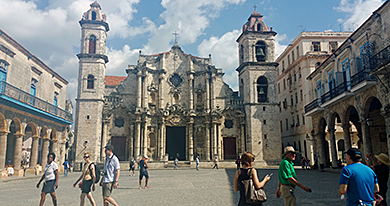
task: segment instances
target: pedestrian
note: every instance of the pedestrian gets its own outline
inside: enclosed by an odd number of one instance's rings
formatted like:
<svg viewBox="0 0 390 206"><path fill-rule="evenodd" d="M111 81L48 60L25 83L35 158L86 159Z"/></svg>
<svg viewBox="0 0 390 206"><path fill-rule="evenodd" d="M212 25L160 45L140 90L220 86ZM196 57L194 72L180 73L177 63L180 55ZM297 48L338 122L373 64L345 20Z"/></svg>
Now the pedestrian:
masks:
<svg viewBox="0 0 390 206"><path fill-rule="evenodd" d="M199 156L197 156L196 159L196 170L199 170Z"/></svg>
<svg viewBox="0 0 390 206"><path fill-rule="evenodd" d="M40 184L44 178L45 182L41 192L40 206L43 206L44 202L45 202L46 194L50 194L52 198L53 206L57 206L57 198L54 190L58 188L58 179L59 181L58 172L58 166L54 161L54 160L56 156L54 153L49 153L47 156L48 162L45 167L43 174L41 178L35 187L39 188Z"/></svg>
<svg viewBox="0 0 390 206"><path fill-rule="evenodd" d="M118 182L120 174L120 166L118 158L113 154L114 148L112 145L107 145L106 144L105 149L106 158L104 166L104 172L100 181L99 185L102 186L102 193L104 206L108 206L110 202L113 205L118 206L118 205L115 200L111 197L112 191L118 187Z"/></svg>
<svg viewBox="0 0 390 206"><path fill-rule="evenodd" d="M311 168L310 159L307 158L305 162L305 164L306 170L310 169L311 171Z"/></svg>
<svg viewBox="0 0 390 206"><path fill-rule="evenodd" d="M178 160L177 156L174 161L174 169L176 169L177 171Z"/></svg>
<svg viewBox="0 0 390 206"><path fill-rule="evenodd" d="M307 192L311 192L311 188L305 186L298 182L296 174L293 165L294 167L293 161L294 161L296 157L296 153L297 153L292 146L288 146L284 148L284 157L282 161L280 162L278 176L278 187L276 192L276 196L278 199L281 195L283 197L285 206L297 206L295 192L295 187L297 186L301 188L305 191Z"/></svg>
<svg viewBox="0 0 390 206"><path fill-rule="evenodd" d="M70 166L70 171L72 174L73 171L74 163L75 162L71 161Z"/></svg>
<svg viewBox="0 0 390 206"><path fill-rule="evenodd" d="M243 184L242 183L243 180L247 180L250 179L250 173L252 176L252 178L255 188L258 189L262 188L271 178L272 174L267 174L261 182L260 182L258 178L256 169L252 168L255 158L255 157L251 152L246 152L241 156L241 160L242 168L236 171L234 179L234 191L240 191L240 197L238 205L239 206L240 206L263 205L261 204L249 204L246 202L245 193L245 188Z"/></svg>
<svg viewBox="0 0 390 206"><path fill-rule="evenodd" d="M129 176L131 176L131 171L135 177L135 161L133 157L130 161L129 170Z"/></svg>
<svg viewBox="0 0 390 206"><path fill-rule="evenodd" d="M378 154L380 155L375 155L375 159L372 154L367 154L367 160L371 159L375 166L370 166L370 168L374 171L377 176L378 183L379 187L379 192L378 194L382 196L383 200L382 200L380 205L383 206L387 206L386 197L388 186L387 186L389 175L389 167L390 163L389 162L389 158L386 154L382 153Z"/></svg>
<svg viewBox="0 0 390 206"><path fill-rule="evenodd" d="M211 169L217 168L218 171L218 157L215 157L214 162L213 160L214 164L214 167Z"/></svg>
<svg viewBox="0 0 390 206"><path fill-rule="evenodd" d="M362 154L360 150L355 148L350 148L346 153L346 157L347 165L341 169L338 194L341 195L347 194L347 206L351 206L362 205L372 206L374 199L374 192L379 192L379 187L376 174L375 175L374 171L367 166L361 163L362 159Z"/></svg>
<svg viewBox="0 0 390 206"><path fill-rule="evenodd" d="M302 170L305 170L305 167L307 163L306 164L306 159L307 158L303 157L301 159Z"/></svg>
<svg viewBox="0 0 390 206"><path fill-rule="evenodd" d="M68 174L69 170L69 163L67 158L63 164L64 166L64 176L65 178Z"/></svg>
<svg viewBox="0 0 390 206"><path fill-rule="evenodd" d="M240 164L241 160L239 156L237 156L237 158L235 162L236 166L237 166L237 170L240 169Z"/></svg>
<svg viewBox="0 0 390 206"><path fill-rule="evenodd" d="M73 185L73 187L76 187L77 183L81 180L82 180L81 185L80 206L84 206L85 196L88 198L92 206L96 206L95 202L92 196L91 189L91 185L92 187L92 191L95 191L95 184L96 180L95 171L95 165L90 161L91 157L89 153L84 153L84 159L85 161L81 176L79 177Z"/></svg>
<svg viewBox="0 0 390 206"><path fill-rule="evenodd" d="M141 185L142 181L142 179L145 175L146 180L145 183L145 187L143 187L149 189L150 187L148 185L149 177L147 169L148 168L147 161L148 157L147 155L143 155L145 156L140 160L139 165L140 169L139 182L139 189L143 189Z"/></svg>
<svg viewBox="0 0 390 206"><path fill-rule="evenodd" d="M314 163L313 168L314 170L318 169L318 159L317 155L314 155Z"/></svg>

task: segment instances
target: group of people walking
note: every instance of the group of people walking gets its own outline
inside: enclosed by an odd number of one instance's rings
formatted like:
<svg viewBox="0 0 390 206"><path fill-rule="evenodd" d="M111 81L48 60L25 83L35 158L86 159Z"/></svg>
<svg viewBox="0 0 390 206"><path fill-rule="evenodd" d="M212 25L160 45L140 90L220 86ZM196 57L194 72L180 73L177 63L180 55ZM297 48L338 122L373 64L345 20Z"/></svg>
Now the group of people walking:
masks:
<svg viewBox="0 0 390 206"><path fill-rule="evenodd" d="M360 205L371 206L387 206L386 197L387 189L387 184L389 176L389 166L390 164L388 155L382 153L378 155L367 154L367 164L362 164L362 154L360 150L355 148L350 148L345 154L347 165L341 169L338 194L343 198L347 197L347 206L356 206ZM299 187L306 192L312 192L311 188L304 185L299 182L296 175L293 162L297 153L292 146L286 146L284 150L283 158L279 164L278 179L278 186L275 194L277 198L283 197L285 206L297 206L297 199L295 193L295 188ZM239 206L254 205L261 205L262 203L255 204L247 202L248 191L243 181L252 179L254 187L258 190L264 186L271 178L272 174L268 174L260 181L258 178L256 169L252 168L255 158L253 154L249 152L245 152L241 157L236 159L236 165L241 163L242 168L237 167L234 179L234 190L240 192ZM367 165L371 161L375 166Z"/></svg>

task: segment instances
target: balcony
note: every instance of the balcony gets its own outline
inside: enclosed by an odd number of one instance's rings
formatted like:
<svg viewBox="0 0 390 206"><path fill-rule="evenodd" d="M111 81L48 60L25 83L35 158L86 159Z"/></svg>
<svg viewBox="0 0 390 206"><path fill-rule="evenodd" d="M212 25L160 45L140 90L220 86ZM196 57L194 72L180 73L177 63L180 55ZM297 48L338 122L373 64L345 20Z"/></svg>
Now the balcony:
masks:
<svg viewBox="0 0 390 206"><path fill-rule="evenodd" d="M390 59L390 45L380 51L376 54L371 57L370 62L371 68L371 72L376 75L379 75L388 74L388 72L386 70L387 67L389 67Z"/></svg>
<svg viewBox="0 0 390 206"><path fill-rule="evenodd" d="M369 72L371 72L367 69L365 69L360 71L351 77L351 92L359 92L371 87L372 86L376 84L376 79L375 77L370 75Z"/></svg>
<svg viewBox="0 0 390 206"><path fill-rule="evenodd" d="M324 110L324 109L320 107L320 99L317 98L311 102L307 105L305 107L305 115L308 116L309 116L318 112Z"/></svg>
<svg viewBox="0 0 390 206"><path fill-rule="evenodd" d="M0 104L1 104L27 112L31 114L39 116L44 118L49 119L62 124L72 124L72 114L46 101L32 95L4 81L0 81Z"/></svg>
<svg viewBox="0 0 390 206"><path fill-rule="evenodd" d="M322 103L321 107L326 107L331 105L341 100L353 95L353 93L349 91L349 81L347 81L342 83L338 86L321 96L321 103Z"/></svg>

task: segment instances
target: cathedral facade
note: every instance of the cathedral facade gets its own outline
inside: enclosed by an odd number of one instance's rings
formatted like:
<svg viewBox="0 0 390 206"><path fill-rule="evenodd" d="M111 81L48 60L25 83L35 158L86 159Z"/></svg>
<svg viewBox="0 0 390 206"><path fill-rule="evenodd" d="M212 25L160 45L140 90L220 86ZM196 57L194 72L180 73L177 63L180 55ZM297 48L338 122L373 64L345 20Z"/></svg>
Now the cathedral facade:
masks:
<svg viewBox="0 0 390 206"><path fill-rule="evenodd" d="M107 143L114 145L116 154L122 162L148 154L150 162L166 162L175 158L184 161L194 161L197 155L203 161L211 161L216 157L221 161L234 159L247 150L256 155L257 164L267 165L277 163L281 157L281 142L278 115L278 106L276 92L276 67L274 51L274 38L276 33L266 25L257 11L253 12L242 29L242 33L237 39L240 65L236 68L239 78L239 92L235 92L223 80L223 70L213 65L211 56L204 58L184 53L180 46L176 43L169 51L150 55L139 53L139 59L136 65L129 65L126 71L127 77L105 76L105 70L108 59L106 55L106 37L109 27L98 3L94 2L81 20L81 52L77 55L79 59L79 80L77 100L75 132L76 132L76 162L82 162L83 152L90 152L94 161L104 161L104 147Z"/></svg>

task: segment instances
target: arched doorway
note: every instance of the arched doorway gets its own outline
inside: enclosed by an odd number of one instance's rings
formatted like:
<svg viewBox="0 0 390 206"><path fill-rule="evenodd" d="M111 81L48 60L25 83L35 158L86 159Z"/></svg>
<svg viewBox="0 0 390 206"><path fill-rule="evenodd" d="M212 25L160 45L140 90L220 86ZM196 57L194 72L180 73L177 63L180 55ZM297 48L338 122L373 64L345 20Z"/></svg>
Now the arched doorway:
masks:
<svg viewBox="0 0 390 206"><path fill-rule="evenodd" d="M16 148L17 144L16 145L16 140L17 134L22 134L21 128L22 128L21 122L18 118L14 118L11 123L10 125L9 132L7 136L7 140L6 159L6 165L11 165L20 164L19 162L17 163L14 158L16 152L20 153L21 148Z"/></svg>
<svg viewBox="0 0 390 206"><path fill-rule="evenodd" d="M367 123L369 133L368 138L372 139L371 140L372 153L374 154L383 153L388 154L387 137L385 122L385 121L381 113L382 104L381 103L376 97L371 97L367 102L365 106L367 113L366 123ZM363 147L365 146L364 144Z"/></svg>

